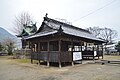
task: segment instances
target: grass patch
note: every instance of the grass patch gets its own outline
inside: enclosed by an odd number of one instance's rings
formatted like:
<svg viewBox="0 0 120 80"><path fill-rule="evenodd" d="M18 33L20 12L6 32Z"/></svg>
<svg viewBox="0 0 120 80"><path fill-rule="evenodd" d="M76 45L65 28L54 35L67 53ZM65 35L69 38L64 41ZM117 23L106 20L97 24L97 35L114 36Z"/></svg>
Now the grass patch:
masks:
<svg viewBox="0 0 120 80"><path fill-rule="evenodd" d="M104 59L111 60L115 60L118 59L116 60L120 59L120 56L118 55L104 55Z"/></svg>
<svg viewBox="0 0 120 80"><path fill-rule="evenodd" d="M31 63L31 59L13 59L16 61L20 63ZM33 60L33 63L38 63L38 60Z"/></svg>
<svg viewBox="0 0 120 80"><path fill-rule="evenodd" d="M0 59L12 59L14 57L12 56L0 56Z"/></svg>
<svg viewBox="0 0 120 80"><path fill-rule="evenodd" d="M9 60L21 63L31 63L31 59L14 59L13 56L0 56L0 60ZM38 60L33 60L33 63L38 63Z"/></svg>
<svg viewBox="0 0 120 80"><path fill-rule="evenodd" d="M22 63L30 63L31 60L29 59L13 59L13 56L0 56L0 59L3 60L9 60L16 61Z"/></svg>
<svg viewBox="0 0 120 80"><path fill-rule="evenodd" d="M13 59L16 61L22 63L30 63L32 61L29 59Z"/></svg>

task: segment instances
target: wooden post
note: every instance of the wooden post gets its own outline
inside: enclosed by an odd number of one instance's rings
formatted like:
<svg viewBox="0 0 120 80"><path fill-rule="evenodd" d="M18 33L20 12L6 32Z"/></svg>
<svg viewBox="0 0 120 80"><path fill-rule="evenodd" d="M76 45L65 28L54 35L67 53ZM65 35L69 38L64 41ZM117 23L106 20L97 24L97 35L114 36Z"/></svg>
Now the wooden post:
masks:
<svg viewBox="0 0 120 80"><path fill-rule="evenodd" d="M87 51L87 41L85 44L85 54ZM89 57L85 57L88 59L89 59Z"/></svg>
<svg viewBox="0 0 120 80"><path fill-rule="evenodd" d="M94 51L94 45L93 48L93 60L95 60Z"/></svg>
<svg viewBox="0 0 120 80"><path fill-rule="evenodd" d="M47 66L48 68L50 64L49 63L49 50L50 52L49 47L49 40L48 43L48 47L47 52L48 50L47 61Z"/></svg>
<svg viewBox="0 0 120 80"><path fill-rule="evenodd" d="M31 47L31 64L33 64L33 49ZM33 43L32 46L33 48Z"/></svg>
<svg viewBox="0 0 120 80"><path fill-rule="evenodd" d="M72 61L72 66L74 66L74 61Z"/></svg>
<svg viewBox="0 0 120 80"><path fill-rule="evenodd" d="M98 60L100 55L99 50L99 45L97 45L97 48Z"/></svg>
<svg viewBox="0 0 120 80"><path fill-rule="evenodd" d="M36 53L37 51L37 44L36 43L34 44L35 48L36 49L34 49Z"/></svg>
<svg viewBox="0 0 120 80"><path fill-rule="evenodd" d="M81 42L81 56L82 54L82 40ZM81 63L82 65L82 61L81 59ZM83 58L83 57L82 56L82 58Z"/></svg>
<svg viewBox="0 0 120 80"><path fill-rule="evenodd" d="M103 44L102 46L102 60L103 58L104 53L103 50Z"/></svg>
<svg viewBox="0 0 120 80"><path fill-rule="evenodd" d="M59 68L61 68L61 40L59 40L59 55L58 53L59 61Z"/></svg>
<svg viewBox="0 0 120 80"><path fill-rule="evenodd" d="M33 61L32 56L33 56L31 51L31 64L33 64Z"/></svg>
<svg viewBox="0 0 120 80"><path fill-rule="evenodd" d="M72 63L71 61L72 66L74 66L73 55L73 47L74 49L73 43L73 39L71 42L72 50L71 49L72 58Z"/></svg>
<svg viewBox="0 0 120 80"><path fill-rule="evenodd" d="M85 50L87 50L87 41L85 45Z"/></svg>
<svg viewBox="0 0 120 80"><path fill-rule="evenodd" d="M40 64L40 53L38 53L38 60L39 58L38 62L39 60L39 66Z"/></svg>
<svg viewBox="0 0 120 80"><path fill-rule="evenodd" d="M38 41L38 54L39 66L40 64L40 43Z"/></svg>

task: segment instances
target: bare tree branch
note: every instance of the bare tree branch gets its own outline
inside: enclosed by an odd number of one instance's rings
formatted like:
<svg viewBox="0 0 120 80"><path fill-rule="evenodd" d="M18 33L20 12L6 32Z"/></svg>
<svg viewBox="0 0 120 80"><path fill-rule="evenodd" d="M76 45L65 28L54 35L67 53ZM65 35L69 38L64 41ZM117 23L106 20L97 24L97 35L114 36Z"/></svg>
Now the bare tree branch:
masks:
<svg viewBox="0 0 120 80"><path fill-rule="evenodd" d="M99 37L100 33L102 29L103 28L96 27L92 27L94 28L90 27L86 29L91 32L95 37Z"/></svg>
<svg viewBox="0 0 120 80"><path fill-rule="evenodd" d="M27 12L23 12L17 16L15 16L15 19L13 25L14 23L14 27L13 32L17 34L20 34L25 27L24 25L28 26L32 24L33 23L33 19L29 13Z"/></svg>
<svg viewBox="0 0 120 80"><path fill-rule="evenodd" d="M116 39L117 36L117 32L116 31L109 28L104 27L106 28L92 27L94 28L90 27L86 29L88 30L96 37L100 38L104 40L108 43L112 43L115 37Z"/></svg>

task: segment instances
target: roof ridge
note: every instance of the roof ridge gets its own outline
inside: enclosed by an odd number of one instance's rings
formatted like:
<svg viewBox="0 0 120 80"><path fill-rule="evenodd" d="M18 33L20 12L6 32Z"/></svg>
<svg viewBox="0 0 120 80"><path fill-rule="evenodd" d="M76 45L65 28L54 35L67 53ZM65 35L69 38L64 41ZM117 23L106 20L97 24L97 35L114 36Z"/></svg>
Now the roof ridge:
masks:
<svg viewBox="0 0 120 80"><path fill-rule="evenodd" d="M54 28L53 28L54 26L50 24L50 26L46 23L44 21L44 24L48 26L48 27L54 29L52 30L59 30ZM51 26L52 26L52 27L51 27Z"/></svg>
<svg viewBox="0 0 120 80"><path fill-rule="evenodd" d="M45 17L43 18L47 18L46 19L48 22L52 20L52 21L60 23L62 25L67 25L65 26L70 27L76 29L77 29L90 33L89 31L75 26L62 22L57 20L53 19L46 17L48 18Z"/></svg>

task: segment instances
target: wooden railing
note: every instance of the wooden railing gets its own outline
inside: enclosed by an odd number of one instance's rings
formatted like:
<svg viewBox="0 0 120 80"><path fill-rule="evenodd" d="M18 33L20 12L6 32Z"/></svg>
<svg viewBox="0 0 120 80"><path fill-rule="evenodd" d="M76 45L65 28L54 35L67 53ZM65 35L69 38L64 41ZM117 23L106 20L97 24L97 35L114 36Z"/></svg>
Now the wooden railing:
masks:
<svg viewBox="0 0 120 80"><path fill-rule="evenodd" d="M56 51L41 51L39 52L33 52L31 55L31 59L36 60L40 60L52 62L59 62L59 60L62 62L72 62L73 60L73 53L70 51L60 51L62 52ZM97 57L103 56L102 53L103 55L102 51L97 51L97 54L98 55L94 56L94 51L82 51L82 57L94 57L92 58Z"/></svg>
<svg viewBox="0 0 120 80"><path fill-rule="evenodd" d="M31 54L31 58L34 60L41 60L45 61L49 60L51 62L58 62L60 58L61 62L71 62L72 60L72 53L69 51L61 51L63 52L55 51L48 51L50 52L46 51L43 51L39 52L35 52Z"/></svg>

